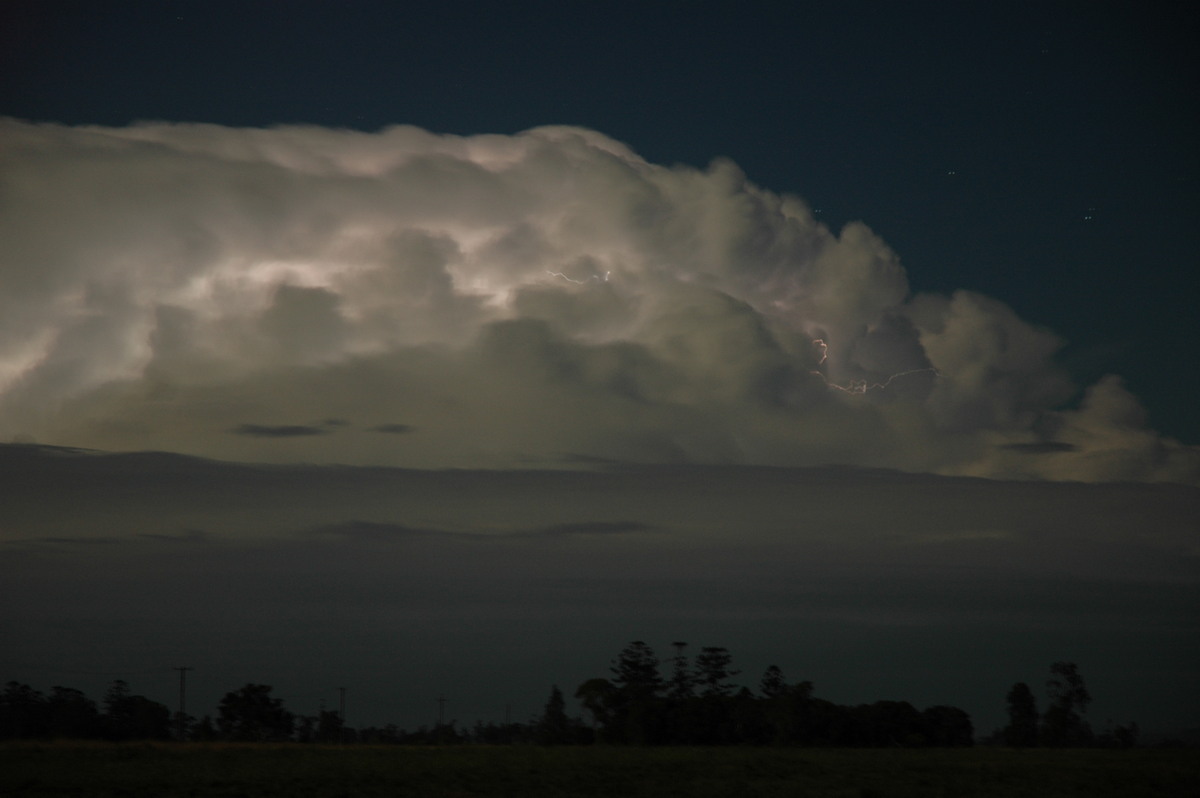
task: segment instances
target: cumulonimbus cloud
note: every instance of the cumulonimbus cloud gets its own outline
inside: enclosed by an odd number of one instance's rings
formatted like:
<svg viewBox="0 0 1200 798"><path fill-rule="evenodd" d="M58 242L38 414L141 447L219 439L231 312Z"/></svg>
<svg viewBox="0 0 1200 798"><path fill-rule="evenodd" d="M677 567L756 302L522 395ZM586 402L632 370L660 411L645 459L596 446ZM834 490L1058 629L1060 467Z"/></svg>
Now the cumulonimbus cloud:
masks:
<svg viewBox="0 0 1200 798"><path fill-rule="evenodd" d="M1140 407L1116 377L1105 378L1069 407L1076 388L1054 361L1059 338L1018 318L1003 302L977 294L913 295L898 257L862 222L835 233L815 220L803 200L756 187L728 160L716 160L707 169L649 164L620 143L585 128L543 127L512 136L442 136L404 125L370 133L297 126L261 129L158 123L111 128L33 124L0 119L0 437L116 449L170 449L226 458L488 467L603 460L807 465L833 462L990 477L1198 481L1200 454L1146 429ZM317 418L345 419L312 435L273 433L310 427ZM271 426L249 433L246 419L270 419Z"/></svg>

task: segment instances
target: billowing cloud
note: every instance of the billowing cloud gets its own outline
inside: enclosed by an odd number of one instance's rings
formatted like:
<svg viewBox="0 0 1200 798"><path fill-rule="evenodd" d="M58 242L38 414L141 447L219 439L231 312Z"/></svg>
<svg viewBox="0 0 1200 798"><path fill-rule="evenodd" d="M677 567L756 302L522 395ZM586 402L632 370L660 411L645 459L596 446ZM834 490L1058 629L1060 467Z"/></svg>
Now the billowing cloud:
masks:
<svg viewBox="0 0 1200 798"><path fill-rule="evenodd" d="M1073 408L1076 388L1054 361L1059 338L1018 318L1004 303L978 294L912 295L899 257L862 222L835 233L814 219L804 201L751 185L733 163L719 159L705 169L651 164L599 132L567 127L538 128L513 136L441 136L404 125L370 133L303 127L241 129L189 124L140 124L124 128L69 127L2 120L0 141L0 438L114 449L166 449L234 459L403 465L507 467L568 461L797 465L839 463L990 477L1197 481L1200 453L1147 430L1139 404L1113 376L1091 387Z"/></svg>

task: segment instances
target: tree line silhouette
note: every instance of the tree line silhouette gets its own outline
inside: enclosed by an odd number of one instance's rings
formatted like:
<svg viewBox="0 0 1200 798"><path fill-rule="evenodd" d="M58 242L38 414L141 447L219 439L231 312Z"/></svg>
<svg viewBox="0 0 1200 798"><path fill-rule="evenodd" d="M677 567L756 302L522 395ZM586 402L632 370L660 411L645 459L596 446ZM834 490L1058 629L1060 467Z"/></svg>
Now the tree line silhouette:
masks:
<svg viewBox="0 0 1200 798"><path fill-rule="evenodd" d="M645 642L634 641L621 651L610 667L612 678L592 678L581 684L575 694L591 717L596 741L631 744L716 745L741 744L761 745L894 746L972 746L974 729L967 712L952 706L934 706L921 711L905 701L883 701L850 707L814 697L811 681L788 684L778 666L769 666L759 681L757 693L732 681L741 672L732 668L732 655L724 647L704 647L693 659L686 655L686 642L674 643L676 655L669 660L670 673L663 676L659 659Z"/></svg>
<svg viewBox="0 0 1200 798"><path fill-rule="evenodd" d="M1099 745L1110 747L1128 748L1136 745L1139 732L1137 724L1117 725L1099 734L1095 733L1083 717L1092 698L1075 663L1059 661L1051 665L1051 678L1046 682L1048 703L1044 712L1039 714L1032 690L1023 682L1015 683L1007 695L1009 724L996 735L998 741L1013 747L1083 747Z"/></svg>
<svg viewBox="0 0 1200 798"><path fill-rule="evenodd" d="M754 691L736 684L732 655L723 647L705 647L693 658L686 654L687 643L674 642L675 655L664 663L644 641L633 641L610 663L610 676L587 679L574 691L589 720L569 716L563 691L554 684L541 714L526 722L484 723L461 729L452 721L407 731L393 725L350 729L340 713L323 709L315 716L292 714L265 684L248 684L223 696L215 716L185 717L144 696L132 694L126 681L113 681L99 706L77 689L55 686L48 695L13 680L0 694L0 739L74 739L397 744L448 744L459 743L567 745L606 744L647 745L783 745L857 747L956 747L974 745L974 729L969 715L958 707L939 705L920 710L904 700L848 706L815 697L811 681L788 683L778 666L767 667ZM1021 681L1007 693L1008 725L980 742L1017 747L1107 746L1128 747L1137 743L1136 723L1095 734L1083 718L1091 698L1074 662L1052 664L1045 710L1039 714L1031 688Z"/></svg>

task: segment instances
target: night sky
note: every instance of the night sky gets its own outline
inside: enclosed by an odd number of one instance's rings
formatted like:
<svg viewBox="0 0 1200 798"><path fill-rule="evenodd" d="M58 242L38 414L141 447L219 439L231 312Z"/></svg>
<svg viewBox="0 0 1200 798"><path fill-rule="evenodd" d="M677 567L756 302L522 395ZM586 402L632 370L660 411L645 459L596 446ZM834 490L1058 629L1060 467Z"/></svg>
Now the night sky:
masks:
<svg viewBox="0 0 1200 798"><path fill-rule="evenodd" d="M1197 726L1200 477L1195 252L1200 251L1196 25L1166 4L576 3L163 2L5 4L0 15L0 527L1 677L99 690L112 677L168 701L174 664L195 666L196 707L248 681L271 682L294 710L309 713L344 685L360 700L348 723L430 723L440 691L463 724L535 711L555 681L570 693L631 639L729 646L751 686L771 662L833 701L905 700L964 705L984 733L1001 723L1004 693L1015 680L1039 687L1053 660L1076 660L1098 702L1091 718L1165 729Z"/></svg>

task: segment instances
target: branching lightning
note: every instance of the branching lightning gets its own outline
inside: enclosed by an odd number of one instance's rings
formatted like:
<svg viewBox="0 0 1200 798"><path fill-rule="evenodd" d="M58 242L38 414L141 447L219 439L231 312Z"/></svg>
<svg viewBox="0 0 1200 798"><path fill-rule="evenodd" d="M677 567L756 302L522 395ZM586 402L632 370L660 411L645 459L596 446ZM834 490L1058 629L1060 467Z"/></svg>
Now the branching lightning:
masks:
<svg viewBox="0 0 1200 798"><path fill-rule="evenodd" d="M582 280L574 279L561 272L555 272L547 270L548 275L559 278L571 283L581 285L593 282L608 282L612 271L607 271L602 275L596 274Z"/></svg>
<svg viewBox="0 0 1200 798"><path fill-rule="evenodd" d="M832 381L820 370L812 370L811 373L820 377L828 387L839 390L847 394L862 395L874 390L881 390L887 388L893 381L906 376L922 373L931 373L936 376L940 376L940 372L935 367L926 367L894 373L881 382L870 382L866 380L851 379L843 385ZM828 344L821 338L813 339L813 345L821 350L818 365L824 364L828 357Z"/></svg>

